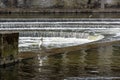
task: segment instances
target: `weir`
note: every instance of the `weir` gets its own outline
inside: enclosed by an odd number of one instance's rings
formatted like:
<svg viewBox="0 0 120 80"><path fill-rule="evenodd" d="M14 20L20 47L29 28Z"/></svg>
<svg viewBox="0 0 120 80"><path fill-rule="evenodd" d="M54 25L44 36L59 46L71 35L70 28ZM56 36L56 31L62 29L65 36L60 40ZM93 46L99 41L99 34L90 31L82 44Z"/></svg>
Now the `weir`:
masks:
<svg viewBox="0 0 120 80"><path fill-rule="evenodd" d="M21 18L12 19L6 18L8 19L1 19L0 22L0 31L8 31L19 32L20 34L20 36L25 36L26 34L26 36L30 34L30 36L34 37L38 36L36 37L45 37L43 36L50 37L74 37L83 38L83 36L85 37L89 30L90 31L97 32L102 33L100 32L104 33L109 32L107 33L112 33L112 32L114 33L119 32L120 24L120 19L98 19L100 18L92 19L88 19L82 18L84 19L72 18L51 18L53 19L45 18L33 18L27 19L23 18L19 19Z"/></svg>
<svg viewBox="0 0 120 80"><path fill-rule="evenodd" d="M93 35L97 33L98 34L102 35L105 37L104 40L106 39L107 41L108 37L113 40L114 40L112 35L115 35L120 32L120 19L98 19L100 18L92 19L87 19L67 18L51 18L53 19L45 18L32 18L28 19L22 18L11 19L7 18L8 19L1 19L0 22L0 31L6 31L19 32L19 47L23 49L26 47L31 49L31 48L35 47L35 49L37 44L38 48L39 48L39 46L42 37L43 39L44 44L41 44L45 47L63 47L67 47L64 45L70 46L74 45L78 45L81 44L79 40L80 39L85 39L86 41L90 39L90 42L95 40L96 38L94 37L93 36L91 40L89 37L92 32ZM68 42L68 41L66 42L66 39L70 39L72 41ZM104 36L104 34L109 34L109 36ZM103 37L99 38L102 39ZM66 43L65 44L62 44L62 43ZM57 43L61 43L61 44L59 44ZM77 40L74 40L75 39ZM84 40L83 41L84 43Z"/></svg>
<svg viewBox="0 0 120 80"><path fill-rule="evenodd" d="M106 19L102 20L98 19L88 19L90 20L84 19L73 20L71 19L64 19L63 18L64 22L59 19L42 19L7 19L5 20L1 19L0 22L0 32L15 32L13 33L19 32L19 35L17 33L17 40L19 36L19 42L13 43L14 39L13 40L14 35L10 35L9 39L3 38L1 43L3 45L5 45L5 47L0 47L5 49L1 50L2 53L2 57L5 55L5 60L7 59L7 61L6 61L2 60L0 63L0 65L4 65L5 63L12 62L8 61L11 54L13 54L15 58L17 54L20 58L20 60L24 60L25 62L18 64L16 70L16 66L13 66L13 73L15 74L19 72L20 73L16 76L20 75L22 79L27 77L30 79L37 79L39 78L44 80L48 75L53 77L54 76L56 77L56 75L62 77L62 79L66 80L79 79L119 79L119 74L115 71L119 71L119 47L118 48L117 48L111 45L114 44L118 44L118 47L119 46L120 36L120 20L118 19ZM6 43L6 40L10 40L11 44L17 46L17 51L15 47L11 47L7 41ZM0 73L4 75L1 77L5 77L7 76L3 74L9 74L7 73L9 72L5 73L5 69L0 69L2 70ZM25 59L30 59L31 58L32 58L29 63ZM10 75L12 70L6 70L10 72ZM8 52L6 47L9 47ZM117 55L116 54L116 50L118 50ZM35 78L33 78L34 74L35 73ZM11 61L14 63L14 59ZM111 75L115 76L117 77L112 77ZM13 52L11 50L15 49ZM55 55L53 56L48 56L50 55ZM88 77L90 76L88 75L92 76L94 77ZM53 79L57 79L58 78L53 78ZM78 77L74 76L78 75ZM15 53L18 52L19 54ZM37 70L38 73L36 73ZM72 76L71 74L72 71ZM108 74L107 76L105 75Z"/></svg>
<svg viewBox="0 0 120 80"><path fill-rule="evenodd" d="M61 18L63 19L55 18L50 19L48 18L39 18L41 19L37 18L27 19L22 18L11 19L7 18L9 19L1 19L0 22L0 31L15 31L19 32L24 31L52 31L50 30L55 31L72 31L76 32L74 31L89 30L107 30L105 29L109 30L118 29L120 28L119 24L120 26L120 19L98 19L100 18L96 19L85 19L69 18Z"/></svg>
<svg viewBox="0 0 120 80"><path fill-rule="evenodd" d="M82 20L78 19L50 19L52 20L48 19L34 19L36 20L32 19L8 19L4 20L6 19L1 19L0 22L0 30L3 31L7 31L5 30L12 31L25 31L40 30L73 30L88 29L103 29L120 28L120 22L119 24L120 20L118 19L109 19L111 20L107 19L103 20L97 19L80 19Z"/></svg>
<svg viewBox="0 0 120 80"><path fill-rule="evenodd" d="M86 32L82 32L76 31L77 32L73 31L69 32L70 31L26 31L28 32L23 31L20 33L20 37L57 37L70 38L83 38L83 39L88 37L90 35Z"/></svg>

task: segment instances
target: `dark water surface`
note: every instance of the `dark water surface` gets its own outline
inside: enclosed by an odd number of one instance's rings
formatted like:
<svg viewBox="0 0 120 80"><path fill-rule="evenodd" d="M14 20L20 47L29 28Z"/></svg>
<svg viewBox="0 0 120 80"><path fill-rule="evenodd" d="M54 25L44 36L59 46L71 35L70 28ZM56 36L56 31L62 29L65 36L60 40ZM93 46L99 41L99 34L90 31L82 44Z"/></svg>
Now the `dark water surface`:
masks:
<svg viewBox="0 0 120 80"><path fill-rule="evenodd" d="M0 18L120 18L120 13L48 13L42 14L36 13L32 14L34 13L29 14L31 13L25 14L19 14L15 13L17 14L0 14Z"/></svg>
<svg viewBox="0 0 120 80"><path fill-rule="evenodd" d="M113 79L109 77L120 77L120 46L116 45L110 45L112 46L101 47L93 49L83 50L78 51L68 52L61 54L52 55L52 56L39 57L39 54L38 57L30 60L24 61L23 62L11 67L2 69L0 71L0 80L87 80L85 79L81 79L80 78L95 77L95 78L100 77L107 77L107 79L99 79L100 80L120 80L120 78L118 79ZM80 79L78 79L68 79L71 77L76 77ZM88 80L99 80L97 79L87 79Z"/></svg>

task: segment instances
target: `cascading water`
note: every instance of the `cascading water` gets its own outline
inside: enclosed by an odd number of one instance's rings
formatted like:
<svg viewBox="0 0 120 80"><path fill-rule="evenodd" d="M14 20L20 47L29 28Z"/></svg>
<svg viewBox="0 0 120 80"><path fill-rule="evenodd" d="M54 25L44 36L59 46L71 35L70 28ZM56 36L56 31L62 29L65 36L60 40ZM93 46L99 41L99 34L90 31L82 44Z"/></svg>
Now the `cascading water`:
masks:
<svg viewBox="0 0 120 80"><path fill-rule="evenodd" d="M101 39L105 36L99 35L95 37L94 35L94 38L91 38L89 33L83 32L77 32L71 31L73 32L66 31L68 32L60 31L28 31L26 32L21 32L20 35L21 36L20 39L20 43L19 47L23 48L20 50L22 51L26 47L30 50L37 50L32 48L40 47L39 46L39 44L42 43L41 45L45 47L44 48L48 49L51 48L63 47L76 45L85 43L94 41L100 39ZM42 39L44 40L41 40Z"/></svg>
<svg viewBox="0 0 120 80"><path fill-rule="evenodd" d="M115 34L119 32L120 30L120 20L118 19L83 19L1 19L0 22L0 30L3 31L8 31L19 32L20 34L20 44L19 46L21 50L19 51L23 51L23 49L31 50L35 48L35 49L41 47L38 45L43 44L41 45L45 47L43 48L48 48L63 47L76 45L85 43L94 41L99 40L105 37L101 35L98 35L94 37L90 38L89 35L90 37L89 31L101 34L105 34L106 32L110 34ZM41 44L41 40L43 38L42 42ZM95 38L96 37L98 38Z"/></svg>
<svg viewBox="0 0 120 80"><path fill-rule="evenodd" d="M30 19L20 19L22 20L18 19L19 20L15 19L11 20L7 19L8 20L2 20L1 18L0 26L1 30L19 30L17 31L22 30L56 30L54 29L59 30L69 30L73 29L71 30L86 29L104 29L108 28L106 29L115 28L119 28L120 23L119 22L120 20L118 19L119 20L110 19L112 20L107 19L103 20L89 19L90 20L85 19L81 20L77 19L73 20L75 19L72 20L71 18L70 20L66 19L61 19L63 20L57 19L50 19L52 20L46 19L47 20L43 19L44 20L40 19L35 20L33 19L34 20Z"/></svg>
<svg viewBox="0 0 120 80"><path fill-rule="evenodd" d="M0 24L1 30L56 30L54 29L59 30L71 30L71 29L75 30L80 29L92 29L90 28L95 29L106 29L115 28L119 28L119 26L120 24L116 22L3 22L1 23Z"/></svg>
<svg viewBox="0 0 120 80"><path fill-rule="evenodd" d="M95 80L104 80L120 79L120 56L120 48L119 44L102 46L95 48L89 48L91 49L86 48L81 50L78 49L82 46L79 44L83 44L91 42L95 43L99 43L103 42L107 42L115 40L120 40L120 19L76 19L72 18L74 19L1 19L0 22L0 32L4 31L19 32L19 47L20 55L27 57L31 56L32 55L36 55L38 56L34 58L29 60L25 60L21 63L17 65L3 69L1 69L0 74L1 77L0 80L12 79L19 80L74 80L80 80L88 79ZM63 49L51 49L54 51L52 52L48 52L50 51L45 49L58 48L62 48ZM76 45L80 45L77 50L76 51ZM75 47L70 47L68 51L68 46L75 46ZM62 54L54 54L55 53L56 53L57 52ZM52 55L53 54L55 55L51 56L47 55ZM47 50L45 51L40 51L42 50Z"/></svg>

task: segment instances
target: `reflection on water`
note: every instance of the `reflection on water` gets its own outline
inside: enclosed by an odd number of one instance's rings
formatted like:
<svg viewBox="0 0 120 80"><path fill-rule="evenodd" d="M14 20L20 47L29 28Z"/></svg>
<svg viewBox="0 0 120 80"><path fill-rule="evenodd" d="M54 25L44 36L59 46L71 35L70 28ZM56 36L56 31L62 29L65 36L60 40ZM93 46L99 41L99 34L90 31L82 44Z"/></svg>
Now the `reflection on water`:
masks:
<svg viewBox="0 0 120 80"><path fill-rule="evenodd" d="M37 13L39 14L35 13L37 14L33 13L35 14L31 13L32 14L28 13L29 14L2 14L1 13L0 18L90 18L88 17L92 15L91 19L92 18L120 18L120 13L57 13L53 14L55 13L49 13L41 14Z"/></svg>
<svg viewBox="0 0 120 80"><path fill-rule="evenodd" d="M68 78L72 77L77 77L81 80L85 80L79 78L90 77L96 77L94 78L101 77L107 77L107 79L105 80L111 80L112 78L119 77L120 77L120 46L118 45L113 45L115 46L110 45L112 46L101 47L93 49L88 49L79 51L67 52L66 53L49 56L41 57L39 54L38 57L31 60L25 61L15 66L13 66L9 68L1 69L0 72L0 80L62 80L66 79L68 80L72 80L75 78L71 79ZM75 80L77 80L76 78ZM91 78L90 80L92 80ZM94 80L96 80L95 78ZM111 79L110 78L111 76Z"/></svg>

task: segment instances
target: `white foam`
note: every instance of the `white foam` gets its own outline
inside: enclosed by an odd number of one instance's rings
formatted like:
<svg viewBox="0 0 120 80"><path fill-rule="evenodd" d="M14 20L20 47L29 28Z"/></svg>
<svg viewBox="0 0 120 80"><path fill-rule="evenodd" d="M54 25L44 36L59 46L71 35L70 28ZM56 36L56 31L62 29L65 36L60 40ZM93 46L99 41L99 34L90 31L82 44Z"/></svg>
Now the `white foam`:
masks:
<svg viewBox="0 0 120 80"><path fill-rule="evenodd" d="M120 37L120 33L115 33L117 34L113 37Z"/></svg>
<svg viewBox="0 0 120 80"><path fill-rule="evenodd" d="M43 37L43 40L41 40L41 37L20 37L19 40L19 48L23 48L25 47L34 48L32 47L37 48L41 48L41 46L45 48L49 48L47 49L52 48L57 48L62 47L73 46L87 43L99 40L104 38L104 36L102 35L97 35L96 38L92 39L87 39L89 38L84 39L80 38L69 38L55 37Z"/></svg>

